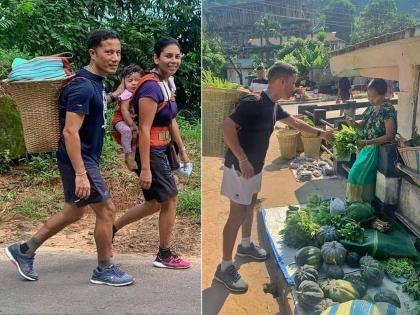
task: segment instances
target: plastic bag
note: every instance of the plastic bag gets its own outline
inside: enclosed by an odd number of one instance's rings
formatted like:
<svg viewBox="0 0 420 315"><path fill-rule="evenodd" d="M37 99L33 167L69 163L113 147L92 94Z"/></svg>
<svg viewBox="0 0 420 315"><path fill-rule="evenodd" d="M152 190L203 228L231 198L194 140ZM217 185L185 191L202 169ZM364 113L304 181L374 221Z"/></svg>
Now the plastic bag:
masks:
<svg viewBox="0 0 420 315"><path fill-rule="evenodd" d="M339 198L331 198L330 203L330 213L333 214L337 214L342 213L345 211L346 207L346 205L344 201Z"/></svg>

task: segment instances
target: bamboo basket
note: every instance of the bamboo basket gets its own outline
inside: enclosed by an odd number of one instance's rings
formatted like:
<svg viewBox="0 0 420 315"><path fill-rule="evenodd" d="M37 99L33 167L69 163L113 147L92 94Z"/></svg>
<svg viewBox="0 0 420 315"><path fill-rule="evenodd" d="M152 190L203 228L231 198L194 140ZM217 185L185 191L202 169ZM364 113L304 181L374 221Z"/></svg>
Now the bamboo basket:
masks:
<svg viewBox="0 0 420 315"><path fill-rule="evenodd" d="M304 152L304 148L303 143L301 137L301 132L299 132L299 135L297 141L297 146L296 150L299 154L300 153ZM298 115L294 115L295 118L302 120L304 120L305 115L299 114Z"/></svg>
<svg viewBox="0 0 420 315"><path fill-rule="evenodd" d="M299 136L299 132L295 130L291 129L281 129L276 131L276 135L279 143L280 152L283 159L291 159L295 157L296 157L296 155L297 141Z"/></svg>
<svg viewBox="0 0 420 315"><path fill-rule="evenodd" d="M221 126L225 118L233 111L235 103L239 98L247 94L245 91L217 88L204 87L202 90L202 152L203 156L208 156L223 157L225 152L225 147L222 133Z"/></svg>
<svg viewBox="0 0 420 315"><path fill-rule="evenodd" d="M415 172L420 173L420 147L399 147L398 150L403 160L405 165L410 168ZM420 185L420 181L417 177L410 176L412 179L416 184Z"/></svg>
<svg viewBox="0 0 420 315"><path fill-rule="evenodd" d="M311 158L318 159L320 154L320 148L322 140L321 138L317 137L303 137L302 135L302 140L304 148L304 155Z"/></svg>
<svg viewBox="0 0 420 315"><path fill-rule="evenodd" d="M59 112L58 101L59 90L70 77L64 79L60 79L36 81L11 81L5 80L2 82L5 90L12 98L15 102L21 117L25 143L26 148L28 153L50 152L58 150L58 141L60 137L59 122Z"/></svg>

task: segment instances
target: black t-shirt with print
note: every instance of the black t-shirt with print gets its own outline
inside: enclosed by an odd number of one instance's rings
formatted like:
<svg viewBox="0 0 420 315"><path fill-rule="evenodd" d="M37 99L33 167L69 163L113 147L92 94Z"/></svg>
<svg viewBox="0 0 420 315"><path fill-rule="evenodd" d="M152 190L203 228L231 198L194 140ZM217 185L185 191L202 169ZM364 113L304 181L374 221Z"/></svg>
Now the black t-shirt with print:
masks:
<svg viewBox="0 0 420 315"><path fill-rule="evenodd" d="M248 159L254 168L254 173L257 174L261 172L264 165L265 158L269 144L269 139L273 131L275 121L287 118L290 115L279 106L272 102L266 93L262 92L259 99L254 95L250 94L241 99L240 103L229 117L239 126L238 133L239 142L245 153ZM238 161L229 148L225 157L225 161L224 165L230 168L233 164L236 170L240 170ZM276 108L275 115L273 109Z"/></svg>

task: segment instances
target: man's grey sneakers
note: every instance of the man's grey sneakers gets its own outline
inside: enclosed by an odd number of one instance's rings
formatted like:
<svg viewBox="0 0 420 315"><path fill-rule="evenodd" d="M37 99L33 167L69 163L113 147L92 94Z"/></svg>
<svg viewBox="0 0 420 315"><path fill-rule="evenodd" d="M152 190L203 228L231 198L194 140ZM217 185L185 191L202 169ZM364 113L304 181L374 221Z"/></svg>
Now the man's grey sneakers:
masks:
<svg viewBox="0 0 420 315"><path fill-rule="evenodd" d="M16 243L9 246L5 248L5 253L12 263L16 266L18 271L21 276L28 280L33 281L38 280L38 275L33 269L33 264L35 255L30 256L23 254L20 250L20 244Z"/></svg>
<svg viewBox="0 0 420 315"><path fill-rule="evenodd" d="M259 261L263 261L267 259L268 255L266 251L258 246L254 245L251 241L250 247L244 247L240 244L238 245L237 250L237 255L243 257L250 257L254 259Z"/></svg>
<svg viewBox="0 0 420 315"><path fill-rule="evenodd" d="M248 284L242 279L234 265L229 266L225 271L221 271L221 265L219 264L216 271L214 279L224 284L226 288L230 290L230 291L239 292L246 292L248 288Z"/></svg>
<svg viewBox="0 0 420 315"><path fill-rule="evenodd" d="M119 267L115 265L111 265L111 266L103 270L99 270L97 267L93 272L90 282L96 284L103 284L113 286L125 286L130 285L134 283L134 278L123 271Z"/></svg>

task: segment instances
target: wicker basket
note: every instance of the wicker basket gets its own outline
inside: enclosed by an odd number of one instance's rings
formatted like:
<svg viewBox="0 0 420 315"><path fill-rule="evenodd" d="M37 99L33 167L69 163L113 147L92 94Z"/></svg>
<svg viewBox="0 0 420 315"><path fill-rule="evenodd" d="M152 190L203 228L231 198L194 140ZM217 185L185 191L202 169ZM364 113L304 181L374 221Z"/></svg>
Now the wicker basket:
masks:
<svg viewBox="0 0 420 315"><path fill-rule="evenodd" d="M221 127L224 120L233 110L235 102L241 97L247 94L247 92L243 91L218 88L213 88L205 87L202 91L202 154L205 156L223 157L225 152L225 147Z"/></svg>
<svg viewBox="0 0 420 315"><path fill-rule="evenodd" d="M304 148L302 140L300 136L301 134L301 132L300 131L297 141L297 146L296 150L299 154L300 153L304 152ZM304 120L305 116L301 114L297 114L299 115L294 115L292 116L298 119L303 120Z"/></svg>
<svg viewBox="0 0 420 315"><path fill-rule="evenodd" d="M60 136L59 125L59 110L57 101L58 97L59 89L69 78L64 79L36 81L3 81L3 86L7 92L14 100L21 117L25 143L28 153L51 152L57 150L58 146L58 141Z"/></svg>
<svg viewBox="0 0 420 315"><path fill-rule="evenodd" d="M319 158L320 150L322 139L318 137L306 137L302 136L302 140L304 148L304 155L308 157L317 159Z"/></svg>
<svg viewBox="0 0 420 315"><path fill-rule="evenodd" d="M276 135L278 139L281 156L284 159L291 159L295 157L296 157L296 155L297 141L299 136L299 132L295 130L289 129L281 129L276 131Z"/></svg>
<svg viewBox="0 0 420 315"><path fill-rule="evenodd" d="M420 173L420 147L404 147L400 148L399 146L398 150L403 160L405 165L410 168L415 172ZM420 181L418 178L411 176L411 177L416 184L420 185Z"/></svg>

